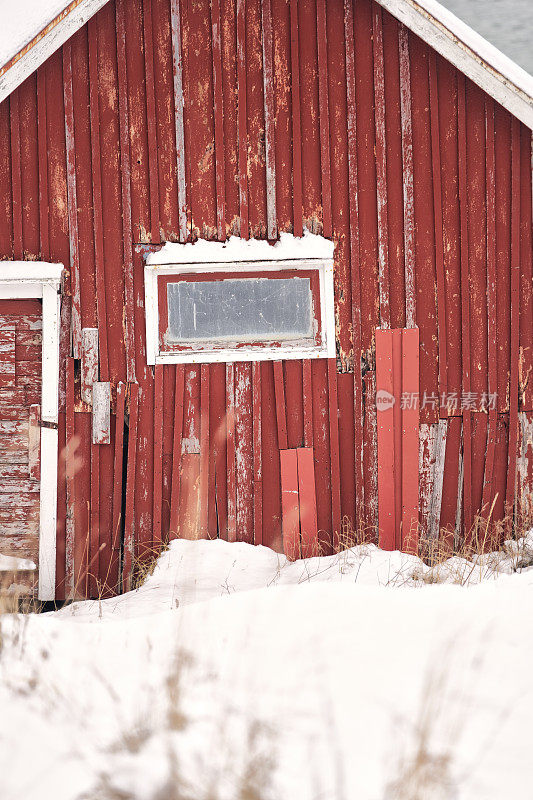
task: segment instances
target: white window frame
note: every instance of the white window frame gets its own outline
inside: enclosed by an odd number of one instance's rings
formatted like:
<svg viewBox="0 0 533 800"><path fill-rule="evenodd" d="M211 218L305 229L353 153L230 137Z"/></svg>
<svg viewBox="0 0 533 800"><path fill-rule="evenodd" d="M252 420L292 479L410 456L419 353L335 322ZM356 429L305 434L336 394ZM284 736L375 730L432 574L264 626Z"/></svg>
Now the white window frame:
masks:
<svg viewBox="0 0 533 800"><path fill-rule="evenodd" d="M39 527L39 575L38 598L43 601L55 599L56 565L57 481L58 455L58 410L60 295L63 265L45 262L7 262L0 262L0 299L42 299L42 374L41 397L41 424L40 445L40 504Z"/></svg>
<svg viewBox="0 0 533 800"><path fill-rule="evenodd" d="M179 363L206 363L298 359L333 358L336 352L335 336L333 243L327 242L332 258L317 257L279 258L275 248L264 242L250 242L249 252L251 256L245 260L230 260L231 248L225 253L226 244L209 242L202 252L202 259L191 259L191 254L197 245L171 245L148 257L144 272L145 280L145 305L147 361L148 365ZM190 351L165 352L160 350L159 323L158 278L162 276L203 274L220 272L229 273L237 279L241 273L257 273L264 276L270 272L277 273L284 270L297 271L317 271L319 278L319 295L321 322L321 344L303 344L271 345L267 342L263 345L216 348ZM257 259L253 255L253 244L260 244ZM272 251L272 257L265 260L265 246ZM311 237L325 243L323 237Z"/></svg>

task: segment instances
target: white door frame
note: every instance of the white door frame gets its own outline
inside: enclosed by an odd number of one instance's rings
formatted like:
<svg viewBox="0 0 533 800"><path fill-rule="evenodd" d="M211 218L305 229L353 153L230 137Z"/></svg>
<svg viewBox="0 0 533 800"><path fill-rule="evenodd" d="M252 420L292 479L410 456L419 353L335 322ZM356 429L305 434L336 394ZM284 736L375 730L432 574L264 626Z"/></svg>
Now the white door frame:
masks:
<svg viewBox="0 0 533 800"><path fill-rule="evenodd" d="M58 444L59 338L60 292L63 265L47 262L5 261L0 263L0 299L16 299L35 298L42 299L42 360L40 462L39 573L38 599L43 600L53 600L55 596L56 564L57 478Z"/></svg>

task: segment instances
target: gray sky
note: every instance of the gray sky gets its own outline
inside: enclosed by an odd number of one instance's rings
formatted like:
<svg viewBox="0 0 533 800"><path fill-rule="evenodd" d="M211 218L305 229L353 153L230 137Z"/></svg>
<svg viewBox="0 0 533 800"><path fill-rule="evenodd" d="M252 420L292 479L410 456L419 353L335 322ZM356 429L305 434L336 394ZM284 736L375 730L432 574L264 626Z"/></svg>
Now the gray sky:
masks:
<svg viewBox="0 0 533 800"><path fill-rule="evenodd" d="M442 4L529 73L533 75L533 0L438 0Z"/></svg>

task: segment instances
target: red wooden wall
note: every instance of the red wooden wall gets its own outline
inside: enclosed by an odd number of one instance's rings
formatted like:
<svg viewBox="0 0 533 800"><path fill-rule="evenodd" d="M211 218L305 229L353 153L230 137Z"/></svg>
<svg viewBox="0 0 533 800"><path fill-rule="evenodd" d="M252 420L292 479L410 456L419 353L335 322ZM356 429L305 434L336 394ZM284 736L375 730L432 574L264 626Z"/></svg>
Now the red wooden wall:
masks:
<svg viewBox="0 0 533 800"><path fill-rule="evenodd" d="M318 525L325 550L336 546L343 518L372 534L377 528L375 328L420 327L420 393L435 399L421 409L420 525L465 526L497 496L494 514L501 517L517 491L524 504L532 482L533 381L531 377L533 337L531 250L531 132L371 0L118 0L109 3L0 106L0 129L4 155L0 162L0 254L3 258L54 260L68 265L61 329L59 521L57 544L57 596L111 591L117 585L122 534L126 577L135 562L180 525L180 533L241 540L281 548L280 449L313 448ZM301 234L304 226L335 240L337 361L217 365L146 367L143 296L143 246L189 238L276 237L279 230ZM82 329L99 329L99 380L112 383L111 444L91 444L91 410L80 394ZM449 414L441 397L475 391L478 400ZM479 401L483 392L497 393L497 408L486 414ZM435 479L435 463L444 465L442 487Z"/></svg>

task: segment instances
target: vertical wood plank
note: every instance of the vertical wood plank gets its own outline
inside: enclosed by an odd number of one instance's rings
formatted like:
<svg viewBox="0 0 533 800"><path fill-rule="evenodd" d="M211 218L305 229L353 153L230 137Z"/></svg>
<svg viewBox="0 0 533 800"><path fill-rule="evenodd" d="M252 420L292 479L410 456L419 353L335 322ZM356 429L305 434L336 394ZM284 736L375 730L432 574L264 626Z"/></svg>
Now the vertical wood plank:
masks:
<svg viewBox="0 0 533 800"><path fill-rule="evenodd" d="M462 354L462 390L463 394L469 393L471 388L470 377L470 288L468 242L468 216L467 193L466 152L466 86L464 76L458 72L458 139L460 224L461 298L461 332ZM463 410L463 515L465 532L469 532L472 526L472 471L471 442L472 436L471 411Z"/></svg>
<svg viewBox="0 0 533 800"><path fill-rule="evenodd" d="M439 419L436 428L433 474L433 482L431 499L428 513L427 532L427 538L429 542L437 543L440 535L440 522L442 499L442 495L446 449L448 421L444 419Z"/></svg>
<svg viewBox="0 0 533 800"><path fill-rule="evenodd" d="M135 523L134 514L137 441L138 405L139 385L133 382L130 386L130 404L129 411L128 446L125 509L124 538L124 552L122 578L123 590L127 592L131 587L132 574L134 559L135 537Z"/></svg>
<svg viewBox="0 0 533 800"><path fill-rule="evenodd" d="M49 225L48 175L48 153L47 130L46 64L43 64L37 72L37 95L38 117L38 155L39 177L39 226L41 258L46 261L50 260Z"/></svg>
<svg viewBox="0 0 533 800"><path fill-rule="evenodd" d="M384 69L382 15L382 10L378 3L374 3L372 18L374 63L375 124L376 140L375 150L376 160L377 184L378 248L378 262L380 309L380 324L383 329L390 328L390 288L388 236L387 177L386 144L385 114Z"/></svg>
<svg viewBox="0 0 533 800"><path fill-rule="evenodd" d="M271 0L262 0L262 5L263 78L265 126L265 157L266 179L267 227L267 239L274 240L277 236L275 144L275 117L274 94L272 22L271 7Z"/></svg>
<svg viewBox="0 0 533 800"><path fill-rule="evenodd" d="M100 453L98 445L91 444L90 453L90 535L88 588L89 596L93 598L99 597L101 593L100 574L101 576L100 565L100 487Z"/></svg>
<svg viewBox="0 0 533 800"><path fill-rule="evenodd" d="M174 98L174 114L176 145L177 171L178 199L179 236L181 243L187 240L186 182L185 177L184 115L183 78L183 71L181 45L181 33L180 0L170 0L171 12L171 21L173 68Z"/></svg>
<svg viewBox="0 0 533 800"><path fill-rule="evenodd" d="M447 395L447 343L446 320L446 295L443 234L442 197L440 142L436 52L430 48L428 62L429 72L431 140L433 191L434 226L435 236L435 254L437 289L438 339L438 348L439 396ZM441 403L440 408L441 417L447 415L447 408Z"/></svg>
<svg viewBox="0 0 533 800"><path fill-rule="evenodd" d="M379 546L386 550L393 550L395 546L395 465L394 417L393 410L394 397L393 376L393 339L391 330L376 330L376 396L377 418L377 442L378 464L377 474L378 486L378 506Z"/></svg>
<svg viewBox="0 0 533 800"><path fill-rule="evenodd" d="M495 158L494 101L486 97L485 106L486 150L486 198L487 220L487 313L488 359L488 389L489 399L487 443L482 500L482 515L488 514L493 498L493 492L492 488L497 426L497 409L495 404L493 409L489 398L497 393L497 335L496 256L496 219L495 196Z"/></svg>
<svg viewBox="0 0 533 800"><path fill-rule="evenodd" d="M313 419L312 406L313 402L312 385L312 378L311 361L306 358L302 363L302 383L303 405L304 427L304 443L305 447L313 447Z"/></svg>
<svg viewBox="0 0 533 800"><path fill-rule="evenodd" d="M299 495L299 510L301 545L301 551L302 559L318 555L318 534L315 479L314 466L314 456L312 447L297 448L298 487Z"/></svg>
<svg viewBox="0 0 533 800"><path fill-rule="evenodd" d="M408 30L402 23L398 23L399 46L400 82L400 97L402 149L403 184L404 239L406 327L414 328L416 324L415 246L415 227L414 208L412 128L411 87L410 78L409 45L409 35Z"/></svg>
<svg viewBox="0 0 533 800"><path fill-rule="evenodd" d="M332 495L332 534L334 551L338 552L340 545L341 523L340 467L339 435L338 422L338 400L336 359L331 357L328 361L328 399L330 450L331 489Z"/></svg>
<svg viewBox="0 0 533 800"><path fill-rule="evenodd" d="M96 16L88 22L89 52L89 85L90 107L91 150L93 201L94 246L95 252L96 287L96 297L100 362L100 376L103 382L109 380L107 329L107 311L104 266L104 239L102 197L102 182L100 148L100 123L98 85L98 33Z"/></svg>
<svg viewBox="0 0 533 800"><path fill-rule="evenodd" d="M274 378L276 413L276 418L278 437L278 446L280 450L284 450L288 448L285 391L283 369L283 365L281 361L273 361Z"/></svg>
<svg viewBox="0 0 533 800"><path fill-rule="evenodd" d="M157 124L157 111L155 97L153 28L152 17L152 0L143 0L143 22L146 89L146 101L149 171L150 208L151 238L152 243L160 242L159 178L158 159Z"/></svg>
<svg viewBox="0 0 533 800"><path fill-rule="evenodd" d="M208 530L209 484L210 446L209 423L209 409L210 383L209 364L201 364L200 389L200 475L199 498L200 511L199 518L199 535L203 537L207 537Z"/></svg>
<svg viewBox="0 0 533 800"><path fill-rule="evenodd" d="M317 0L317 38L318 62L319 112L320 145L321 155L321 176L323 223L323 236L328 239L332 237L331 173L329 116L329 91L327 49L326 14L326 0Z"/></svg>
<svg viewBox="0 0 533 800"><path fill-rule="evenodd" d="M132 235L131 196L131 168L129 134L128 87L126 57L125 16L124 0L116 0L117 50L119 113L120 143L121 185L123 229L123 246L125 289L124 301L125 309L125 315L124 319L127 378L128 382L135 381L134 302Z"/></svg>
<svg viewBox="0 0 533 800"><path fill-rule="evenodd" d="M71 314L72 336L72 350L74 358L80 359L81 343L81 311L80 288L79 236L78 231L76 170L75 149L74 113L71 44L68 40L63 47L63 79L65 122L67 181L67 205L69 229L70 264L70 280L72 301Z"/></svg>
<svg viewBox="0 0 533 800"><path fill-rule="evenodd" d="M110 580L116 587L118 583L121 541L123 489L124 431L125 403L125 385L120 381L117 387L116 406L113 475L112 522L112 556Z"/></svg>
<svg viewBox="0 0 533 800"><path fill-rule="evenodd" d="M66 482L66 509L65 532L66 539L65 548L65 599L73 599L82 589L81 594L86 594L80 586L82 578L82 559L77 558L76 544L75 485L75 451L76 447L75 436L74 405L74 359L69 357L66 361L66 406L65 410L66 418L65 470Z"/></svg>
<svg viewBox="0 0 533 800"><path fill-rule="evenodd" d="M518 414L519 392L519 330L520 254L520 123L516 117L512 117L511 122L511 272L510 347L510 379L509 402L509 437L507 479L506 488L506 505L510 512L514 507L515 497L518 445Z"/></svg>
<svg viewBox="0 0 533 800"><path fill-rule="evenodd" d="M407 396L409 400L402 409L402 484L401 488L402 508L402 530L401 545L404 552L416 554L418 550L419 469L419 332L416 328L402 330L402 396Z"/></svg>
<svg viewBox="0 0 533 800"><path fill-rule="evenodd" d="M90 405L92 402L92 387L94 382L98 381L98 329L94 328L82 328L81 345L81 397L83 402Z"/></svg>
<svg viewBox="0 0 533 800"><path fill-rule="evenodd" d="M170 524L169 535L171 539L177 537L178 533L181 464L183 421L184 399L184 387L185 377L183 365L176 365L175 376L175 393L172 466Z"/></svg>
<svg viewBox="0 0 533 800"><path fill-rule="evenodd" d="M155 383L154 388L154 431L153 448L154 448L153 459L153 547L159 549L162 541L162 493L163 479L162 475L163 461L163 373L164 369L163 365L156 365L154 368Z"/></svg>
<svg viewBox="0 0 533 800"><path fill-rule="evenodd" d="M110 444L110 412L111 390L109 382L94 382L92 385L92 442L96 445L103 445Z"/></svg>
<svg viewBox="0 0 533 800"><path fill-rule="evenodd" d="M220 1L221 0L211 0L212 47L213 71L214 117L215 143L215 174L217 202L217 231L219 241L226 241L226 211L225 188L225 166L224 143L223 112L222 67Z"/></svg>
<svg viewBox="0 0 533 800"><path fill-rule="evenodd" d="M228 541L232 542L236 541L236 478L235 455L235 373L233 364L226 364L226 419L227 487L227 530Z"/></svg>
<svg viewBox="0 0 533 800"><path fill-rule="evenodd" d="M356 510L356 529L362 530L364 526L363 512L365 491L363 469L363 383L361 365L361 290L358 191L356 100L355 91L355 59L353 5L351 0L344 1L345 49L347 98L348 167L350 247L350 264L352 307L351 311L353 351L354 395L354 451Z"/></svg>
<svg viewBox="0 0 533 800"><path fill-rule="evenodd" d="M262 519L262 432L261 405L261 366L259 362L254 362L252 366L252 395L253 417L253 446L254 468L254 544L262 544L263 540Z"/></svg>
<svg viewBox="0 0 533 800"><path fill-rule="evenodd" d="M253 543L254 500L253 495L254 473L253 442L253 399L252 366L249 362L236 362L235 367L235 430L236 500L237 541Z"/></svg>
<svg viewBox="0 0 533 800"><path fill-rule="evenodd" d="M303 233L302 171L300 97L299 58L299 42L298 37L299 33L298 20L298 0L290 0L290 24L291 46L291 69L292 125L293 187L293 234L299 238Z"/></svg>
<svg viewBox="0 0 533 800"><path fill-rule="evenodd" d="M238 159L239 181L240 227L240 237L248 239L249 231L248 189L247 174L247 113L246 90L246 0L237 0L236 18L237 34L237 86L238 108Z"/></svg>
<svg viewBox="0 0 533 800"><path fill-rule="evenodd" d="M293 560L301 557L300 542L299 511L298 479L297 466L297 449L286 449L280 451L281 484L283 548L288 559Z"/></svg>
<svg viewBox="0 0 533 800"><path fill-rule="evenodd" d="M17 88L10 96L10 121L12 177L11 176L12 188L13 232L13 256L15 260L23 259L23 233L22 184L20 114L20 105L19 92Z"/></svg>

